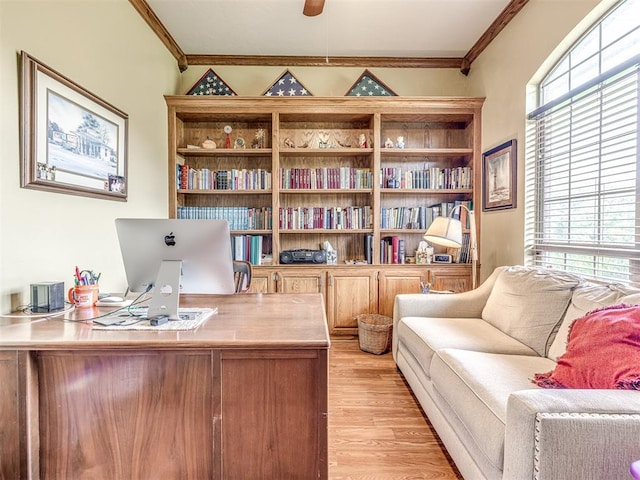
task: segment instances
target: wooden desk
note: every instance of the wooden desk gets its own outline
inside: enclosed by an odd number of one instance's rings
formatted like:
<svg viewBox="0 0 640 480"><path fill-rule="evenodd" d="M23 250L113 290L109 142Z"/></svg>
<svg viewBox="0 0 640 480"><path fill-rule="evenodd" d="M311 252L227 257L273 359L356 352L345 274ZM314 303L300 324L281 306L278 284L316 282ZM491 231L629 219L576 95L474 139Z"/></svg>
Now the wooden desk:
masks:
<svg viewBox="0 0 640 480"><path fill-rule="evenodd" d="M0 319L0 478L27 478L58 479L81 478L120 479L298 479L327 478L328 335L322 297L318 294L248 294L224 296L186 296L180 306L217 306L220 312L194 331L94 331L89 323L75 323L58 319ZM66 316L71 320L95 315L98 309L85 309Z"/></svg>

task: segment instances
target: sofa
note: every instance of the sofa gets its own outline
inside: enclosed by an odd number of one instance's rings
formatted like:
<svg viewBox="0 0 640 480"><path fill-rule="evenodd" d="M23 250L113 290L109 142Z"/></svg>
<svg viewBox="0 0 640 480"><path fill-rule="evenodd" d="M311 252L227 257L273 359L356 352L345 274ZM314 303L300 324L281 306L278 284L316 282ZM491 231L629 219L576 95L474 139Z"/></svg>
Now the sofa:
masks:
<svg viewBox="0 0 640 480"><path fill-rule="evenodd" d="M396 364L464 479L547 480L582 479L627 479L631 462L640 458L640 313L640 291L616 284L600 284L563 271L534 267L511 266L497 268L476 290L453 294L402 294L396 296L394 306L392 353ZM580 325L587 329L601 328L600 333L578 334ZM632 329L630 334L617 333L619 328ZM615 340L599 341L612 336Z"/></svg>

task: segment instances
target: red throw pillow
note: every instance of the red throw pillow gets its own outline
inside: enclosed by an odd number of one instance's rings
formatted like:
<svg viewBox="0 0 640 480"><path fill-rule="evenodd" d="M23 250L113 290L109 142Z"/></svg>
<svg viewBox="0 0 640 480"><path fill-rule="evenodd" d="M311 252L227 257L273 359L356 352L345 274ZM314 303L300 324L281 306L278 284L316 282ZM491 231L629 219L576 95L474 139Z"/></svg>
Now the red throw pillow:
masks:
<svg viewBox="0 0 640 480"><path fill-rule="evenodd" d="M622 304L608 307L591 312L583 317L576 319L571 326L566 353L559 358L556 367L552 372L535 374L534 383L543 388L579 388L640 390L640 306L631 306Z"/></svg>

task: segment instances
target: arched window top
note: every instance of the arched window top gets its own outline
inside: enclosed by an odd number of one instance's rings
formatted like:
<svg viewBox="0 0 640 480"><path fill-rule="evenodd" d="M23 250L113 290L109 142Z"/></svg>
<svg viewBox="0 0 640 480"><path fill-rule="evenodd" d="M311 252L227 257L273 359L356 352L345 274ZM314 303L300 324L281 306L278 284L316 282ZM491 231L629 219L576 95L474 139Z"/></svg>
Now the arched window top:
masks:
<svg viewBox="0 0 640 480"><path fill-rule="evenodd" d="M638 23L640 16L640 0L626 0L621 2L602 18L598 23L576 42L544 78L540 85L539 106L547 104L608 71L620 65L640 53L640 27Z"/></svg>

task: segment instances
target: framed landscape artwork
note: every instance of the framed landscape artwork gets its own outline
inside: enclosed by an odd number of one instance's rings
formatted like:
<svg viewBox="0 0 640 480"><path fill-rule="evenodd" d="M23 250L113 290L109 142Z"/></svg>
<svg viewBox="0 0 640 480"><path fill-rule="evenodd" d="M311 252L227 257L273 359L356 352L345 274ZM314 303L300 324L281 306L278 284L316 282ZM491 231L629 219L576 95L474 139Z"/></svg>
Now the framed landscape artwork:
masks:
<svg viewBox="0 0 640 480"><path fill-rule="evenodd" d="M482 171L483 175L483 211L515 208L517 200L516 192L517 180L516 168L517 164L516 159L516 140L513 139L486 152L483 155Z"/></svg>
<svg viewBox="0 0 640 480"><path fill-rule="evenodd" d="M127 145L128 115L25 53L21 51L21 183L22 187L123 201L127 200Z"/></svg>

